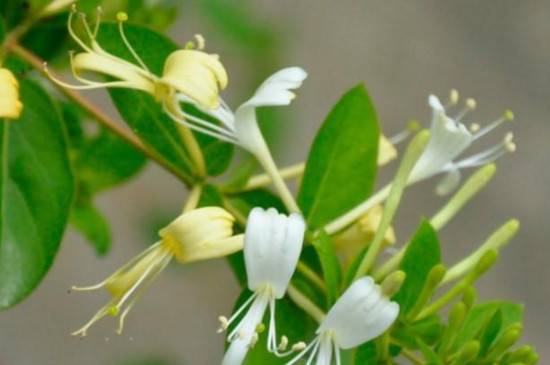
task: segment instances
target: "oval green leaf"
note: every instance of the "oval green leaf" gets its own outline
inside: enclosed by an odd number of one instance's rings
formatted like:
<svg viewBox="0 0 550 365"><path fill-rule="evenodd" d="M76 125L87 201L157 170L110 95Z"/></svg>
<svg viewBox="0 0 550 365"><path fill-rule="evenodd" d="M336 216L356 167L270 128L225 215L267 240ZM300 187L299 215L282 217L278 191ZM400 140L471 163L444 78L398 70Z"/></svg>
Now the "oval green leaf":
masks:
<svg viewBox="0 0 550 365"><path fill-rule="evenodd" d="M364 85L360 84L346 93L333 108L316 136L309 154L303 180L298 197L298 202L306 217L310 228L318 228L356 206L368 198L374 185L377 169L377 161L379 130L375 111Z"/></svg>
<svg viewBox="0 0 550 365"><path fill-rule="evenodd" d="M0 310L14 305L29 295L40 282L50 267L57 253L67 222L74 192L74 181L69 161L66 134L56 107L51 99L39 85L28 80L21 83L21 99L24 103L24 109L20 119L16 121L0 121L1 160L0 195L1 214L0 219Z"/></svg>

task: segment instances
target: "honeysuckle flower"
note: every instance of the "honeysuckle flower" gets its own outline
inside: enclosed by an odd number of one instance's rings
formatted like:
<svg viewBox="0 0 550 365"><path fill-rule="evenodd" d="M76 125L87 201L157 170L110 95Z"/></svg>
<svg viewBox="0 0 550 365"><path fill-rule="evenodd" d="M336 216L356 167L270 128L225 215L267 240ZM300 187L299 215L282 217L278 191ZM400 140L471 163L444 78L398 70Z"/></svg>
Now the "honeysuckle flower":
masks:
<svg viewBox="0 0 550 365"><path fill-rule="evenodd" d="M504 122L514 119L512 112L508 111L501 117L482 128L477 124L472 124L469 130L461 121L468 111L475 109L476 104L473 99L467 99L465 107L453 118L447 116L447 107L444 107L436 96L432 95L429 98L429 103L432 109L432 122L430 130L431 136L427 147L413 169L408 182L413 183L433 176L440 173L446 174L436 188L436 192L441 195L445 195L455 189L460 181L460 169L479 166L492 162L507 152L515 151L515 145L512 140L514 136L508 132L502 142L484 151L469 157L456 161L457 157L470 147L474 141L488 133ZM449 106L456 104L458 100L458 93L453 89L450 99Z"/></svg>
<svg viewBox="0 0 550 365"><path fill-rule="evenodd" d="M256 111L257 107L289 105L296 95L290 90L298 88L308 75L301 67L289 67L276 72L263 82L250 99L241 105L233 112L222 99L219 107L215 109L210 109L198 107L200 111L219 121L219 125L209 120L205 120L185 112L181 104L191 102L185 94L177 94L176 98L180 103L173 102L169 105L176 106L177 110L164 109L176 122L181 123L189 128L221 140L238 145L253 154L265 170L269 174L283 201L290 211L299 212L299 209L292 195L281 177L257 122Z"/></svg>
<svg viewBox="0 0 550 365"><path fill-rule="evenodd" d="M186 49L178 50L169 55L165 62L163 73L160 77L151 72L128 41L123 30L123 24L127 19L127 14L122 12L117 15L119 26L119 33L125 45L136 61L137 65L115 56L105 51L97 41L101 12L99 8L96 22L93 30L88 26L84 14L79 15L88 38L88 42L77 36L73 28L73 19L77 9L73 6L68 21L68 30L70 35L80 46L85 51L77 54L70 53L71 66L74 77L83 85L72 85L61 81L52 76L45 65L45 70L53 81L65 87L75 89L118 88L129 88L144 91L150 94L167 109L174 110L173 104L176 95L182 95L194 105L209 109L219 108L220 103L219 92L227 86L228 80L227 73L217 56L203 52L204 46L204 37L196 35L198 45L198 49ZM80 75L85 72L91 72L115 78L115 81L103 82L88 80Z"/></svg>
<svg viewBox="0 0 550 365"><path fill-rule="evenodd" d="M239 145L253 154L257 157L262 155L267 148L257 122L255 110L259 107L289 105L296 95L290 91L301 86L308 74L300 67L290 67L278 71L265 80L250 99L238 107L234 113L223 101L218 109L212 109L198 108L204 113L220 121L221 126L186 113L180 105L176 113L169 113L174 119L190 128L224 141ZM180 102L189 102L188 98L181 93L178 97Z"/></svg>
<svg viewBox="0 0 550 365"><path fill-rule="evenodd" d="M254 345L258 339L258 333L264 327L261 323L268 306L270 313L267 344L268 350L278 355L284 355L283 351L289 342L284 336L279 345L276 344L277 339L275 321L275 301L284 296L297 264L301 250L305 231L305 221L299 213L293 213L288 216L279 213L273 208L266 210L259 208L254 208L249 215L244 238L244 256L249 288L253 293L250 297L233 315L230 319L220 317L221 331L225 330L243 311L248 310L242 319L232 330L226 339L231 343L222 361L222 365L237 365L242 363L247 353L248 349Z"/></svg>
<svg viewBox="0 0 550 365"><path fill-rule="evenodd" d="M337 365L341 365L340 349L352 349L379 336L387 330L397 318L399 311L399 304L390 301L383 293L380 286L375 284L373 278L365 276L355 281L344 293L332 307L316 332L317 337L311 342L296 356L285 365L291 365L296 363L310 351L307 364L311 364L314 359L316 365L330 365L334 356Z"/></svg>
<svg viewBox="0 0 550 365"><path fill-rule="evenodd" d="M0 118L13 119L18 119L22 111L23 106L19 98L19 83L11 71L5 68L0 68Z"/></svg>
<svg viewBox="0 0 550 365"><path fill-rule="evenodd" d="M104 287L111 296L111 300L95 314L89 322L80 329L71 334L84 337L91 326L106 315L118 316L121 310L117 335L122 332L125 318L132 307L146 289L156 278L174 257L181 263L186 263L225 256L241 250L243 246L243 235L233 236L232 228L235 219L231 214L219 207L203 207L182 214L167 226L159 231L160 241L156 243L132 259L99 284L87 287L74 287L70 290L82 291L98 289Z"/></svg>
<svg viewBox="0 0 550 365"><path fill-rule="evenodd" d="M381 221L383 213L383 209L382 205L376 205L369 210L352 225L334 237L334 244L337 250L343 255L345 260L349 261L355 257L362 249L372 241ZM383 245L386 246L394 244L396 239L394 229L390 226L385 234Z"/></svg>

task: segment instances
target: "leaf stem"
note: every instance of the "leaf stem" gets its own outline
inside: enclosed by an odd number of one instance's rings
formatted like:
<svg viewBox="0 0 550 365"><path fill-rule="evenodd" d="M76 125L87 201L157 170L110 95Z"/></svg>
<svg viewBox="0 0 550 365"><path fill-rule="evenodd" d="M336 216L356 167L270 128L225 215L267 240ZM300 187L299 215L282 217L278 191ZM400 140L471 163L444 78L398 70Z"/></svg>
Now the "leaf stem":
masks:
<svg viewBox="0 0 550 365"><path fill-rule="evenodd" d="M128 132L109 116L101 110L101 108L77 92L60 86L55 83L52 83L62 94L85 110L95 119L122 139L128 143L176 177L182 181L188 186L190 185L189 178L176 169L166 161L158 156L155 152L145 147L138 138ZM34 68L44 74L43 69L44 62L37 56L17 43L13 42L6 45L7 49L14 54L26 61ZM60 79L61 78L52 71L50 71L55 77Z"/></svg>

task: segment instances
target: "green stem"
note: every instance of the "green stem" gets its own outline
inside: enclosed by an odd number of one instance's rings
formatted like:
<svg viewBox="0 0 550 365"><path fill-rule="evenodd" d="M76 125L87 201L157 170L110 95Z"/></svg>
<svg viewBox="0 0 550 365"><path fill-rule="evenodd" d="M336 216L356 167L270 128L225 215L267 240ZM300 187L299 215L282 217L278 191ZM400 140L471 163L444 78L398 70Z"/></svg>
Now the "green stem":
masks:
<svg viewBox="0 0 550 365"><path fill-rule="evenodd" d="M169 162L158 156L155 152L148 149L133 135L129 133L110 117L104 113L102 109L76 91L65 88L52 81L52 85L58 89L65 96L86 111L95 119L122 139L169 172L187 185L191 185L189 177L172 166ZM24 60L37 70L43 73L43 66L44 62L38 57L23 47L16 43L9 43L8 50ZM57 78L60 78L52 71L49 72Z"/></svg>
<svg viewBox="0 0 550 365"><path fill-rule="evenodd" d="M194 185L190 191L186 201L183 208L182 213L185 213L195 209L198 205L202 193L203 185L200 183L198 183Z"/></svg>
<svg viewBox="0 0 550 365"><path fill-rule="evenodd" d="M299 307L303 310L313 318L319 323L323 321L326 315L322 310L318 307L308 298L301 292L295 287L293 285L289 285L288 290L287 288L287 293L292 301Z"/></svg>
<svg viewBox="0 0 550 365"><path fill-rule="evenodd" d="M380 223L374 238L366 254L363 258L354 277L356 279L367 274L377 258L382 245L385 234L396 212L405 188L407 184L408 178L416 162L423 152L429 139L429 132L425 130L417 134L406 150L403 160L400 165L393 183L391 184L391 188L384 208L384 212Z"/></svg>

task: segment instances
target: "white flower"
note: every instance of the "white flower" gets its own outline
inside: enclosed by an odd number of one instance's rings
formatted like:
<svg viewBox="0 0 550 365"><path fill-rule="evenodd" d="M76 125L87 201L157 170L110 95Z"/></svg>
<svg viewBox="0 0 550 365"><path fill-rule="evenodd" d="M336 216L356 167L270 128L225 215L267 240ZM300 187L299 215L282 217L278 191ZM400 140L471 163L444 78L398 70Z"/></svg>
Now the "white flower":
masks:
<svg viewBox="0 0 550 365"><path fill-rule="evenodd" d="M242 363L248 351L256 342L263 326L261 322L268 305L270 312L270 317L268 329L268 350L278 355L283 355L278 350L283 350L287 342L285 337L280 345L276 344L277 338L275 326L275 300L283 297L296 267L301 250L305 231L305 222L300 214L293 213L288 216L278 213L273 207L266 211L260 208L254 208L249 216L244 239L244 256L248 281L248 288L255 293L228 319L220 316L221 330L225 330L247 307L247 312L241 321L236 325L227 338L231 343L222 361L222 365L237 365Z"/></svg>
<svg viewBox="0 0 550 365"><path fill-rule="evenodd" d="M399 311L399 305L381 294L381 287L375 284L371 277L364 277L355 281L344 293L332 307L316 332L317 336L306 348L285 365L292 365L311 351L306 364L310 364L316 358L316 365L331 365L333 354L337 365L341 365L340 354L340 349L348 349L356 347L379 336L387 330L397 318Z"/></svg>
<svg viewBox="0 0 550 365"><path fill-rule="evenodd" d="M484 151L456 162L457 157L470 147L474 141L492 130L505 121L513 119L513 115L509 110L501 117L483 128L476 124L472 124L469 131L461 121L468 111L475 109L476 104L473 99L467 99L465 107L453 118L446 115L447 107L444 107L436 96L430 94L429 103L432 109L432 121L430 131L430 140L424 152L413 169L409 178L410 184L426 179L440 173L447 173L436 188L437 194L444 195L455 189L460 181L460 169L479 166L492 162L507 152L515 151L515 145L512 141L513 137L511 133L507 133L502 142ZM458 94L454 89L451 94L450 102L448 106L456 104L458 100Z"/></svg>
<svg viewBox="0 0 550 365"><path fill-rule="evenodd" d="M192 129L225 141L239 145L258 157L258 154L262 154L267 148L257 122L255 111L257 107L289 105L296 95L290 91L301 86L308 74L300 67L289 67L275 73L265 80L250 99L237 108L235 114L222 100L219 108L215 109L199 108L204 113L218 120L221 126L187 113L180 106L176 113L166 110L172 118ZM176 96L179 102L187 102L191 101L184 95L180 94Z"/></svg>

